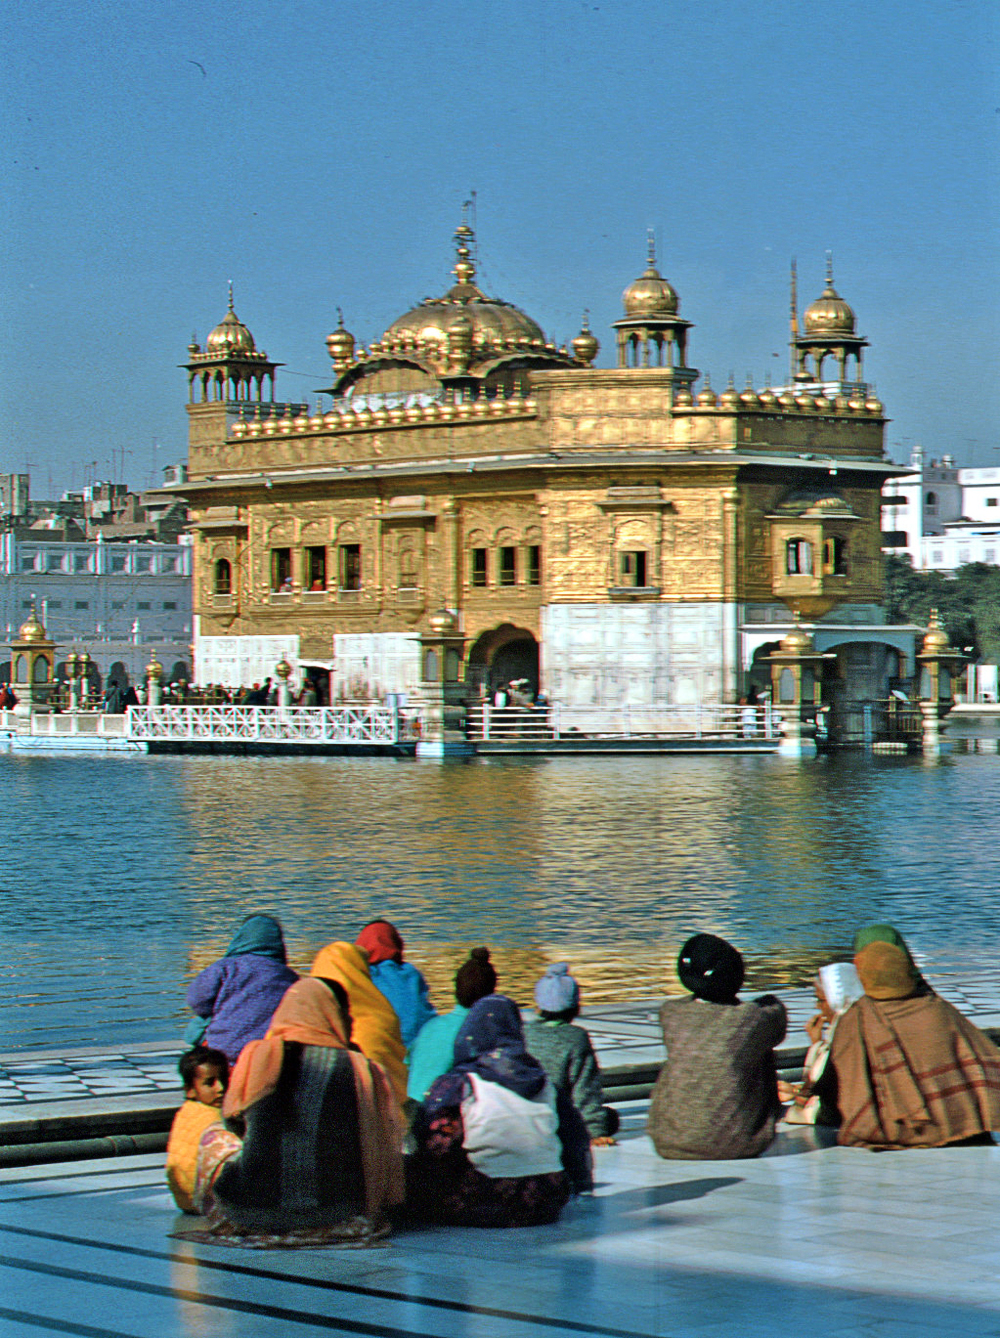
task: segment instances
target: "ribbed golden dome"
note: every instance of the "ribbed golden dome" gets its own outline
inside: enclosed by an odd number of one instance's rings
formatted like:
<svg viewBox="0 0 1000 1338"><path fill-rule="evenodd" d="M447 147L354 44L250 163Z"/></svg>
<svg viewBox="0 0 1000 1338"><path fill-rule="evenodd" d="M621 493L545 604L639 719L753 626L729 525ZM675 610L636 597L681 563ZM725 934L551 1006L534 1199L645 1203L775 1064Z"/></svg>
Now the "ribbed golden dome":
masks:
<svg viewBox="0 0 1000 1338"><path fill-rule="evenodd" d="M27 620L21 625L18 635L18 640L24 642L42 642L48 639L43 625L39 619L34 605L32 605L31 611Z"/></svg>
<svg viewBox="0 0 1000 1338"><path fill-rule="evenodd" d="M236 317L233 305L232 285L230 285L228 310L222 321L211 331L206 340L206 352L220 354L239 352L251 353L257 351L251 331Z"/></svg>
<svg viewBox="0 0 1000 1338"><path fill-rule="evenodd" d="M706 374L704 387L697 397L697 404L701 407L716 407L718 400L716 395L711 386L710 379L707 373Z"/></svg>
<svg viewBox="0 0 1000 1338"><path fill-rule="evenodd" d="M437 636L452 636L457 632L458 624L454 615L448 609L440 609L429 618L429 626L432 633Z"/></svg>
<svg viewBox="0 0 1000 1338"><path fill-rule="evenodd" d="M814 649L814 644L811 637L797 624L779 643L779 648L782 653L786 654L803 655L812 653Z"/></svg>
<svg viewBox="0 0 1000 1338"><path fill-rule="evenodd" d="M734 380L731 374L728 385L719 398L719 406L731 409L740 407L740 397L735 387Z"/></svg>
<svg viewBox="0 0 1000 1338"><path fill-rule="evenodd" d="M679 308L678 295L667 280L662 277L655 264L655 247L651 236L647 267L641 276L623 291L622 300L627 317L664 316L675 316Z"/></svg>
<svg viewBox="0 0 1000 1338"><path fill-rule="evenodd" d="M457 315L465 316L471 327L473 343L505 343L517 346L545 345L545 336L540 326L517 307L500 299L487 297L474 282L476 272L470 249L475 234L464 222L455 232L457 258L453 271L457 282L440 298L428 298L393 322L382 337L382 343L391 347L409 341L415 344L443 343Z"/></svg>
<svg viewBox="0 0 1000 1338"><path fill-rule="evenodd" d="M150 660L145 669L145 675L148 680L160 681L163 677L164 671L164 667L158 660L155 650L151 651Z"/></svg>
<svg viewBox="0 0 1000 1338"><path fill-rule="evenodd" d="M580 333L571 342L571 346L574 357L579 361L588 365L593 362L599 352L600 346L599 342L590 330L589 323L589 313L585 312Z"/></svg>
<svg viewBox="0 0 1000 1338"><path fill-rule="evenodd" d="M822 335L835 334L854 335L856 318L853 310L838 294L833 286L832 261L829 261L826 286L820 298L807 307L803 315L803 325L805 333Z"/></svg>
<svg viewBox="0 0 1000 1338"><path fill-rule="evenodd" d="M355 345L354 336L344 328L343 314L338 307L338 328L327 337L326 344L333 363L346 363L351 361L354 355Z"/></svg>
<svg viewBox="0 0 1000 1338"><path fill-rule="evenodd" d="M938 611L935 607L930 613L928 631L923 640L922 650L925 654L939 652L950 648L948 634L941 625Z"/></svg>

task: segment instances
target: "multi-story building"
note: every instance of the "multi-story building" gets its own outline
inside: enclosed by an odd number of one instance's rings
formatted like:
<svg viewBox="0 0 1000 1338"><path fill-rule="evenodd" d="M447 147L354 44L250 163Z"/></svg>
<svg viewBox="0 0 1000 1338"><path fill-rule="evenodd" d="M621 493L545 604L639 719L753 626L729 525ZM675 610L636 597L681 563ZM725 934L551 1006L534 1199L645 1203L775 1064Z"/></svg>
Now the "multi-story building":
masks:
<svg viewBox="0 0 1000 1338"><path fill-rule="evenodd" d="M465 638L465 678L485 685L522 676L563 702L610 704L727 701L768 680L767 656L798 617L813 624L817 648L836 654L833 697L875 697L913 671L913 629L885 625L880 545L880 489L899 470L884 457L884 407L860 379L863 338L831 278L794 335L796 379L786 390L695 387L700 373L688 364L690 322L680 316L678 295L650 257L645 271L623 293L624 315L615 324L617 366L597 368L598 341L586 325L567 348L556 348L529 315L477 287L472 230L458 228L454 286L402 315L366 349L341 324L327 339L333 375L319 409L275 400L275 368L231 307L205 344L189 346L189 476L181 491L190 503L195 534L194 594L196 674L199 682L262 678L282 653L342 699L410 690L419 679L418 635L442 606L456 615Z"/></svg>
<svg viewBox="0 0 1000 1338"><path fill-rule="evenodd" d="M883 546L885 551L909 556L915 569L951 572L968 563L1000 564L1000 468L957 467L951 455L925 462L920 449L912 455L910 471L884 485L882 503Z"/></svg>
<svg viewBox="0 0 1000 1338"><path fill-rule="evenodd" d="M190 679L191 595L191 544L107 543L100 537L93 541L65 542L34 530L30 539L19 538L13 530L0 533L0 622L9 641L35 606L49 635L64 652L87 650L102 676L119 663L131 680L140 679L151 648L157 648L168 672ZM10 668L0 664L0 677Z"/></svg>

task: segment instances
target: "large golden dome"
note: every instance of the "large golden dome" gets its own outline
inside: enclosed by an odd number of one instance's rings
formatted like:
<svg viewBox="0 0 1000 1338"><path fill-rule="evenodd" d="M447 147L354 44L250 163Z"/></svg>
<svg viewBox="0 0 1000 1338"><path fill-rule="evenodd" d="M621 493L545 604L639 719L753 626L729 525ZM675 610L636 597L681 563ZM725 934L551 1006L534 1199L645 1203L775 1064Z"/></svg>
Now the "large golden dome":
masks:
<svg viewBox="0 0 1000 1338"><path fill-rule="evenodd" d="M21 625L18 635L18 641L33 643L42 642L47 640L45 628L37 616L36 608L33 603L28 619Z"/></svg>
<svg viewBox="0 0 1000 1338"><path fill-rule="evenodd" d="M838 294L833 285L832 262L828 262L828 270L826 286L820 298L807 307L803 315L803 325L805 333L823 335L854 335L856 318L853 310Z"/></svg>
<svg viewBox="0 0 1000 1338"><path fill-rule="evenodd" d="M485 295L475 283L476 272L469 244L475 239L472 229L465 222L457 228L455 235L457 257L453 272L457 282L440 298L428 298L393 322L382 337L382 344L390 346L410 340L418 344L445 344L457 317L464 316L471 325L473 346L502 343L524 347L545 345L545 334L535 321L513 304Z"/></svg>
<svg viewBox="0 0 1000 1338"><path fill-rule="evenodd" d="M208 335L206 341L206 352L218 354L243 353L252 353L257 350L251 332L236 316L233 305L232 285L230 285L228 310L224 318Z"/></svg>
<svg viewBox="0 0 1000 1338"><path fill-rule="evenodd" d="M649 251L647 267L641 276L624 290L622 297L625 312L627 317L666 316L675 316L679 308L678 295L667 280L663 278L656 267L654 243L651 236L649 243Z"/></svg>

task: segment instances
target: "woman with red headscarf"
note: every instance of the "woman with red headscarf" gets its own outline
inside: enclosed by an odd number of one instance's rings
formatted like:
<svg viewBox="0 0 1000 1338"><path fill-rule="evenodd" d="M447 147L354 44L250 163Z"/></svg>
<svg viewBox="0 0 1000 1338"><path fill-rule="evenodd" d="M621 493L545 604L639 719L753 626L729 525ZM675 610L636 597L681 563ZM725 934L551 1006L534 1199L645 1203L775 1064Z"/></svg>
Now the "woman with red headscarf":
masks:
<svg viewBox="0 0 1000 1338"><path fill-rule="evenodd" d="M364 927L356 940L356 945L367 954L371 980L393 1007L399 1019L403 1042L409 1049L422 1027L436 1012L429 1000L427 982L419 970L403 960L404 942L395 927L386 920L374 920Z"/></svg>

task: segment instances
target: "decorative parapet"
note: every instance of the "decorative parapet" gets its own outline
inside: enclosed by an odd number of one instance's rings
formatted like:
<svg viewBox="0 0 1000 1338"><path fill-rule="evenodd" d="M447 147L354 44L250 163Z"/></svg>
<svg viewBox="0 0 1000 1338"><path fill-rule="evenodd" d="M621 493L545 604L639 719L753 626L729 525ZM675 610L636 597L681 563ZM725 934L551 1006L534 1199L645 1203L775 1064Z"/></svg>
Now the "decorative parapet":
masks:
<svg viewBox="0 0 1000 1338"><path fill-rule="evenodd" d="M360 433L436 425L534 418L538 412L535 398L516 396L422 403L418 400L371 409L366 403L359 409L335 409L325 413L292 415L289 408L283 417L270 416L236 420L229 429L229 438L297 436L304 437L345 433Z"/></svg>

